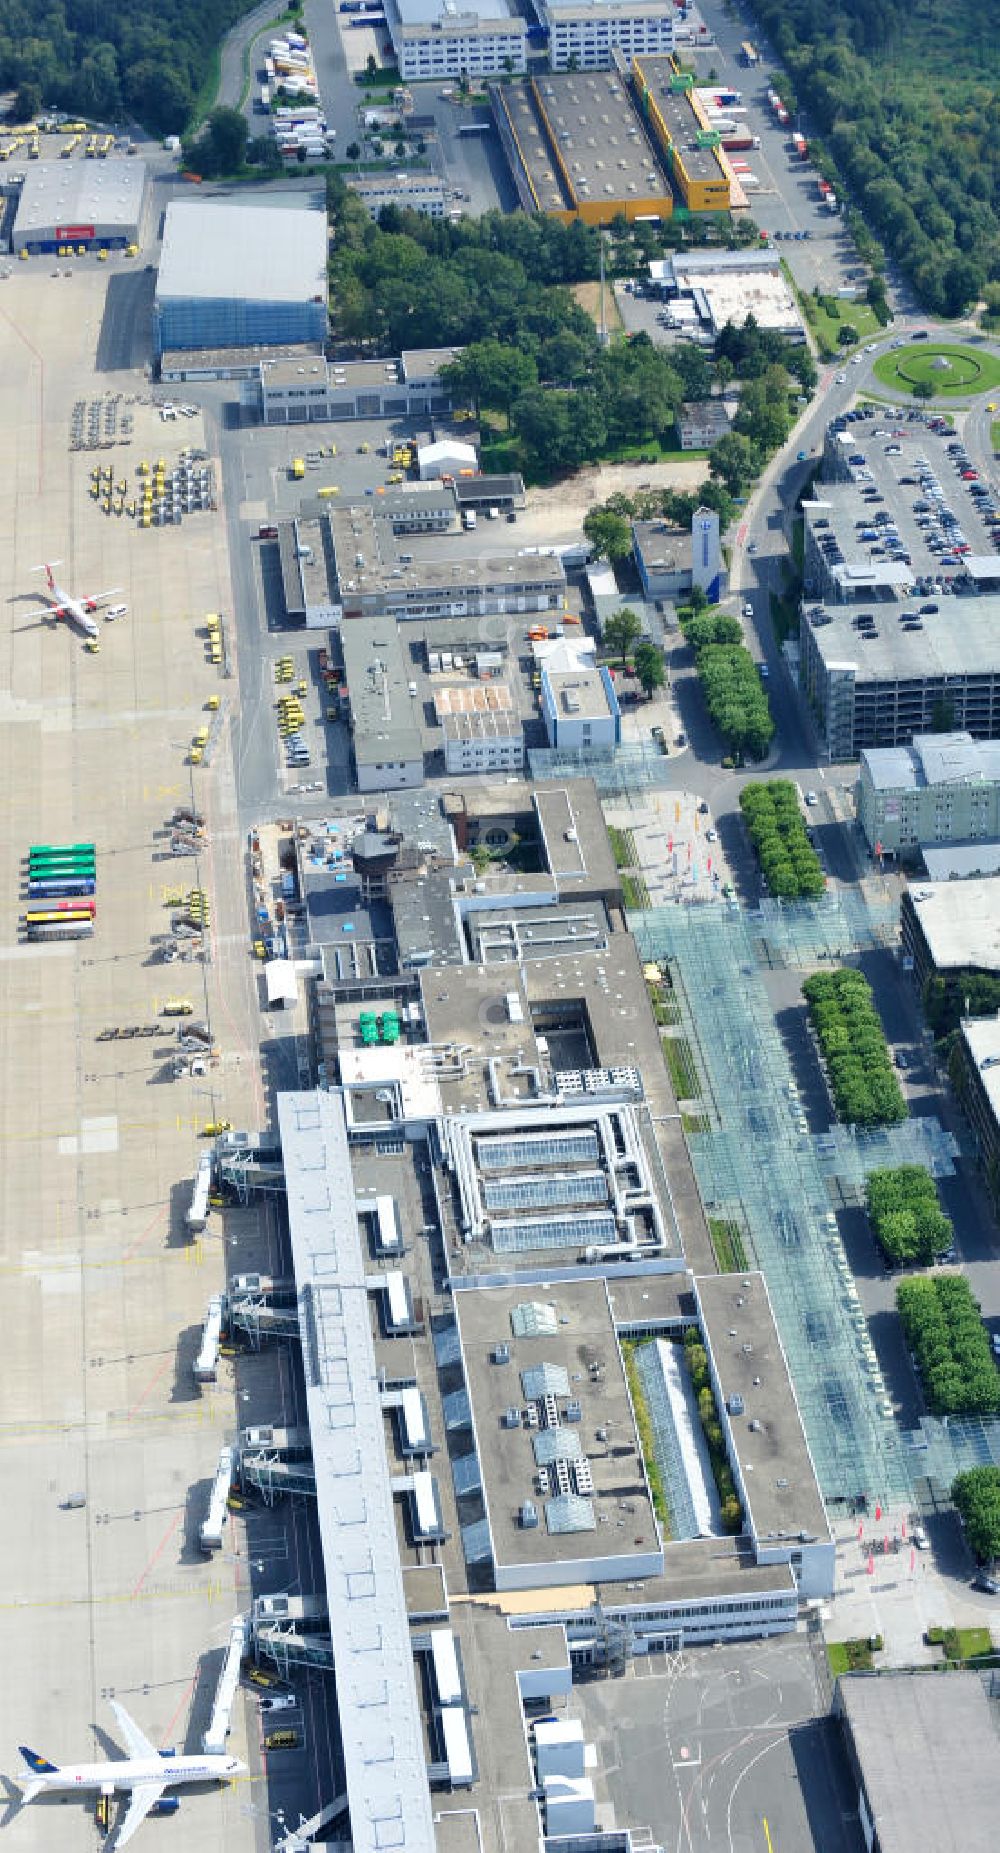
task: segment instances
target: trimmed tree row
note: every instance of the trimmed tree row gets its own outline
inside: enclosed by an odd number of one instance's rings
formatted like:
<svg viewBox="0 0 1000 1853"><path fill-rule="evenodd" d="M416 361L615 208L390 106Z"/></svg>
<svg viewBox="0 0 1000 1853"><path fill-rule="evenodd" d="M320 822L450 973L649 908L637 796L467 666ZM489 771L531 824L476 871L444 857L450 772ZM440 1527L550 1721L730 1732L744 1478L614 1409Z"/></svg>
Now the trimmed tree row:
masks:
<svg viewBox="0 0 1000 1853"><path fill-rule="evenodd" d="M933 1415L993 1415L1000 1411L1000 1378L994 1361L988 1335L980 1317L980 1309L964 1276L946 1274L905 1280L897 1288L897 1306L909 1344L919 1370L928 1407Z"/></svg>
<svg viewBox="0 0 1000 1853"><path fill-rule="evenodd" d="M924 1166L905 1165L899 1167L871 1171L866 1181L866 1205L873 1232L888 1261L896 1265L926 1265L947 1252L952 1244L953 1224L940 1207L934 1179Z"/></svg>
<svg viewBox="0 0 1000 1853"><path fill-rule="evenodd" d="M845 1122L867 1127L899 1123L907 1116L907 1106L892 1065L882 1025L874 1004L871 988L861 973L850 967L812 975L802 986L809 1008L810 1019L821 1050L837 1114Z"/></svg>
<svg viewBox="0 0 1000 1853"><path fill-rule="evenodd" d="M794 784L786 780L773 780L745 786L740 796L740 806L752 845L771 894L785 899L816 898L825 890L825 879L819 860L810 842Z"/></svg>

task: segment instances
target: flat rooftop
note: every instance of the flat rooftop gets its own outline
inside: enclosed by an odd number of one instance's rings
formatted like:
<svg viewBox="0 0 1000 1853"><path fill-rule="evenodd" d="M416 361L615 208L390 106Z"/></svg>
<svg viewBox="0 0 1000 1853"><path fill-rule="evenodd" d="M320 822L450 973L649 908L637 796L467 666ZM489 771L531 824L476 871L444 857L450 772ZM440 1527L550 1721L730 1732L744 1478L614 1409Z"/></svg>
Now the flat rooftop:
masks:
<svg viewBox="0 0 1000 1853"><path fill-rule="evenodd" d="M156 290L157 301L173 299L219 300L240 299L270 303L326 302L328 238L326 214L305 208L285 211L220 202L174 200L167 205Z"/></svg>
<svg viewBox="0 0 1000 1853"><path fill-rule="evenodd" d="M712 148L698 147L697 136L702 127L685 90L671 90L671 80L677 77L671 57L665 54L642 55L637 60L674 145L681 157L685 168L691 178L718 181L725 176Z"/></svg>
<svg viewBox="0 0 1000 1853"><path fill-rule="evenodd" d="M392 761L422 760L422 739L409 689L409 675L396 622L390 617L372 618L360 617L343 624L340 631L346 681L350 700L355 756L359 763L376 764Z"/></svg>
<svg viewBox="0 0 1000 1853"><path fill-rule="evenodd" d="M503 87L503 98L528 176L543 211L614 200L662 200L665 214L673 210L670 185L625 82L615 70L573 73L553 72Z"/></svg>
<svg viewBox="0 0 1000 1853"><path fill-rule="evenodd" d="M439 31L460 31L464 33L508 27L513 31L519 26L523 35L526 30L525 22L516 14L507 0L454 0L451 5L448 0L389 0L403 29L433 28Z"/></svg>
<svg viewBox="0 0 1000 1853"><path fill-rule="evenodd" d="M759 1547L766 1547L767 1539L804 1533L824 1540L829 1537L829 1524L763 1276L758 1273L700 1277L695 1285L723 1399L727 1406L735 1395L743 1399L744 1413L729 1418L743 1475L752 1528Z"/></svg>
<svg viewBox="0 0 1000 1853"><path fill-rule="evenodd" d="M1000 876L986 876L964 880L959 891L952 882L914 882L906 891L936 968L942 971L972 967L992 972L1000 971Z"/></svg>
<svg viewBox="0 0 1000 1853"><path fill-rule="evenodd" d="M637 556L641 557L647 571L652 574L661 573L690 572L692 562L692 537L689 530L674 528L663 520L633 521L632 526L633 545Z"/></svg>
<svg viewBox="0 0 1000 1853"><path fill-rule="evenodd" d="M1000 1019L993 1017L976 1019L962 1019L961 1032L971 1060L979 1072L981 1085L987 1097L994 1118L1000 1126Z"/></svg>
<svg viewBox="0 0 1000 1853"><path fill-rule="evenodd" d="M843 1676L838 1680L836 1702L849 1729L862 1770L865 1791L881 1853L913 1853L914 1847L988 1847L995 1834L1000 1802L1000 1751L996 1708L988 1698L978 1672L954 1669L937 1675L886 1670L875 1677L860 1674Z"/></svg>
<svg viewBox="0 0 1000 1853"><path fill-rule="evenodd" d="M581 668L574 671L561 671L545 672L551 689L557 717L566 720L606 720L611 712L606 688L598 670Z"/></svg>
<svg viewBox="0 0 1000 1853"><path fill-rule="evenodd" d="M306 1354L305 1395L316 1472L317 1510L330 1631L338 1663L337 1700L353 1844L359 1853L376 1853L390 1842L410 1853L433 1853L434 1837L420 1706L415 1680L365 1282L368 1264L361 1247L343 1105L333 1092L278 1094L277 1109L285 1174L290 1236Z"/></svg>
<svg viewBox="0 0 1000 1853"><path fill-rule="evenodd" d="M889 792L908 792L944 785L981 786L1000 782L1000 741L976 741L967 731L931 735L916 735L908 746L866 749L861 756L862 771L867 773L874 790Z"/></svg>
<svg viewBox="0 0 1000 1853"><path fill-rule="evenodd" d="M52 160L27 163L13 229L17 238L49 232L58 226L94 226L97 230L120 227L123 234L137 226L141 215L147 171L143 160L112 155L105 159Z"/></svg>
<svg viewBox="0 0 1000 1853"><path fill-rule="evenodd" d="M562 785L545 783L531 791L547 868L561 890L580 892L584 888L613 895L620 891L620 882L603 812L594 781L588 778L571 780Z"/></svg>
<svg viewBox="0 0 1000 1853"><path fill-rule="evenodd" d="M325 357L320 353L299 356L295 354L266 360L261 363L264 382L267 387L275 389L308 385L326 385L329 371Z"/></svg>
<svg viewBox="0 0 1000 1853"><path fill-rule="evenodd" d="M628 1559L637 1552L659 1552L660 1540L648 1493L639 1442L604 1280L591 1278L559 1283L550 1289L520 1285L455 1292L453 1300L459 1329L496 1564L556 1564L588 1557ZM547 1498L537 1492L537 1452L548 1456L561 1445L590 1466L594 1529L564 1533L549 1531L546 1521ZM522 1380L523 1372L534 1372L553 1385L562 1420L551 1428L505 1427L506 1411L529 1402L536 1379ZM552 1308L554 1330L541 1336L517 1337L511 1315L537 1302ZM517 1515L525 1500L534 1501L540 1522L533 1529L522 1526ZM497 1365L493 1360L497 1345L509 1347L509 1361ZM580 1404L580 1420L565 1421L566 1404Z"/></svg>
<svg viewBox="0 0 1000 1853"><path fill-rule="evenodd" d="M557 556L535 553L484 551L478 535L466 535L457 527L454 496L449 491L437 491L437 502L450 514L455 530L443 533L409 532L397 536L392 527L396 505L390 497L380 498L378 506L357 503L340 506L329 516L342 592L354 598L389 596L393 607L406 605L407 595L452 590L459 596L476 587L562 588L566 577ZM418 505L413 497L398 503L405 520L408 505L415 510Z"/></svg>
<svg viewBox="0 0 1000 1853"><path fill-rule="evenodd" d="M854 604L810 605L803 621L811 626L816 647L826 668L853 668L858 683L957 678L996 674L1000 669L1000 597L988 596L959 598L934 596L928 601L912 592L904 597L864 596L864 585L859 581ZM922 630L904 630L903 612L915 612L921 602L936 602L939 612L922 617ZM865 637L852 621L863 610L875 617L875 630Z"/></svg>

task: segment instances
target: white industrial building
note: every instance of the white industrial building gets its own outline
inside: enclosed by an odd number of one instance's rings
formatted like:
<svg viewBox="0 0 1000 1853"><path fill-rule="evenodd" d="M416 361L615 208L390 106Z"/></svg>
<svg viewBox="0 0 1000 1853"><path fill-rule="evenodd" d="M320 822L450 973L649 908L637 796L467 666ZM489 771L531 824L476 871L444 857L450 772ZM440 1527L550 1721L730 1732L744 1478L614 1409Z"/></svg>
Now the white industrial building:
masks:
<svg viewBox="0 0 1000 1853"><path fill-rule="evenodd" d="M452 406L452 391L440 377L442 370L461 355L462 349L410 350L391 360L328 362L320 354L260 360L253 389L246 402L267 424L440 415Z"/></svg>
<svg viewBox="0 0 1000 1853"><path fill-rule="evenodd" d="M527 28L524 20L506 0L386 0L385 15L403 81L482 76L525 73L527 62Z"/></svg>
<svg viewBox="0 0 1000 1853"><path fill-rule="evenodd" d="M395 206L437 218L444 217L446 208L446 192L444 182L437 174L419 171L402 171L391 173L376 172L351 174L346 179L347 187L360 198L373 219L377 219L384 206Z"/></svg>
<svg viewBox="0 0 1000 1853"><path fill-rule="evenodd" d="M137 158L112 157L105 160L51 160L27 165L11 234L11 250L15 255L52 253L63 247L116 250L138 243L146 183L146 165Z"/></svg>
<svg viewBox="0 0 1000 1853"><path fill-rule="evenodd" d="M544 667L541 674L541 707L549 745L564 750L610 750L619 744L621 733L621 713L608 667L588 668L581 665L575 668L560 670Z"/></svg>
<svg viewBox="0 0 1000 1853"><path fill-rule="evenodd" d="M451 774L519 771L524 763L523 728L508 686L500 681L436 688L434 698L436 716L442 728L446 771Z"/></svg>
<svg viewBox="0 0 1000 1853"><path fill-rule="evenodd" d="M327 333L327 223L325 213L309 208L283 208L185 200L171 202L167 208L154 307L154 345L157 356L179 351L263 348L309 343L321 348Z"/></svg>
<svg viewBox="0 0 1000 1853"><path fill-rule="evenodd" d="M802 320L779 255L771 250L731 252L715 250L677 252L650 264L650 281L673 306L675 317L687 306L689 318L696 316L706 335L715 338L728 321L740 327L750 313L759 326L799 342L806 340Z"/></svg>
<svg viewBox="0 0 1000 1853"><path fill-rule="evenodd" d="M536 10L548 35L550 60L552 70L609 68L613 52L629 61L633 56L670 55L674 49L676 10L671 0L536 0Z"/></svg>
<svg viewBox="0 0 1000 1853"><path fill-rule="evenodd" d="M457 476L462 473L475 473L478 467L478 456L474 446L457 440L442 439L417 448L418 474L421 480L435 480L447 475Z"/></svg>

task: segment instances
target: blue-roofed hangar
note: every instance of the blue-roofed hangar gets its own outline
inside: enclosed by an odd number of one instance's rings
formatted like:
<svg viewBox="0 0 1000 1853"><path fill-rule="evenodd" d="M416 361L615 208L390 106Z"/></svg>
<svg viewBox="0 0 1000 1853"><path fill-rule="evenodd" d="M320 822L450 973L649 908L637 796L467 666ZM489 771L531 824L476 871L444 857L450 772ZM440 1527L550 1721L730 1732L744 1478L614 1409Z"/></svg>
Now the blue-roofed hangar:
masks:
<svg viewBox="0 0 1000 1853"><path fill-rule="evenodd" d="M307 208L281 210L264 207L182 201L168 205L155 299L154 340L157 357L165 352L323 344L327 330L327 227L324 212Z"/></svg>

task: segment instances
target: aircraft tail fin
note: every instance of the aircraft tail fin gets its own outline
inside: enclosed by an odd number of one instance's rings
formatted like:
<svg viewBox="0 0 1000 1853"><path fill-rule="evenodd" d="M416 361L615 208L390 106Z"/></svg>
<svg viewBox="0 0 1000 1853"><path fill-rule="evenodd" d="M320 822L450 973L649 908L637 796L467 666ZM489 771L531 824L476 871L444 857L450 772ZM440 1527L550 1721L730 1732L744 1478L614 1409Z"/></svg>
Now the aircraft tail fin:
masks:
<svg viewBox="0 0 1000 1853"><path fill-rule="evenodd" d="M19 1753L24 1763L32 1776L39 1777L44 1775L57 1773L58 1766L23 1744L19 1749Z"/></svg>

